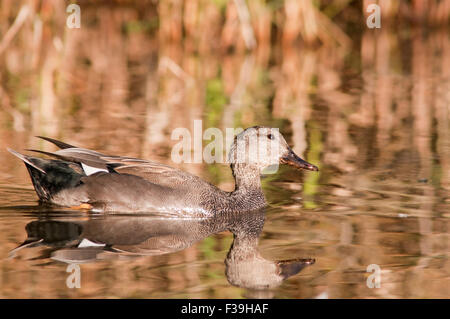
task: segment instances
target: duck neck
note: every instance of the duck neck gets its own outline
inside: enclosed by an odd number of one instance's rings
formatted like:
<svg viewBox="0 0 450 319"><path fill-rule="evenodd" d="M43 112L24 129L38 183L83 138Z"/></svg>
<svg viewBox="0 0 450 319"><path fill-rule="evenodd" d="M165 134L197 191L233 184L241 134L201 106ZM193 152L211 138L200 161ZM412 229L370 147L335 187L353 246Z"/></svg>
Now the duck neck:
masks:
<svg viewBox="0 0 450 319"><path fill-rule="evenodd" d="M231 166L235 180L235 188L234 192L249 192L261 190L261 186L260 173L259 169L255 166L244 163L239 163Z"/></svg>

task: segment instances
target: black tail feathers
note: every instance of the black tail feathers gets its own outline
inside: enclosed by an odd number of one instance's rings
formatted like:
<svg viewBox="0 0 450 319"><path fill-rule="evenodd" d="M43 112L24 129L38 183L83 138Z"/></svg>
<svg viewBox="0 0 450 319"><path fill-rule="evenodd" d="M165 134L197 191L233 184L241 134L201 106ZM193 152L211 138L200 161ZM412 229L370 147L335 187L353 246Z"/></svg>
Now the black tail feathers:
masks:
<svg viewBox="0 0 450 319"><path fill-rule="evenodd" d="M81 184L81 178L86 175L82 171L75 169L74 164L66 161L45 159L24 155L8 148L8 151L22 160L26 165L36 192L40 200L46 202L50 202L53 196L54 195L64 189L67 189L75 187Z"/></svg>

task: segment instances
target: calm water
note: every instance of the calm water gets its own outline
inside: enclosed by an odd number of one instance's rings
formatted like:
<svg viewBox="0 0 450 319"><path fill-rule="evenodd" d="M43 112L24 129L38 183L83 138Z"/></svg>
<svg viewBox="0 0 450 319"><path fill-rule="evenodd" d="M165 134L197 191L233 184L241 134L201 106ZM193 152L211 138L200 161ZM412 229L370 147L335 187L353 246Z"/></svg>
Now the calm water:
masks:
<svg viewBox="0 0 450 319"><path fill-rule="evenodd" d="M400 32L393 26L354 35L350 47L308 47L261 46L251 55L240 50L228 54L207 46L192 50L188 44L161 42L154 33L138 27L124 30L124 22L138 19L137 9L123 9L120 14L105 7L101 12L85 10L93 22L75 32L60 32L50 29L43 33L41 53L27 47L30 41L15 42L3 55L1 64L2 106L0 110L0 298L70 298L74 297L143 298L450 298L450 248L450 41L447 30L435 30L427 34L411 29ZM301 172L285 167L277 175L264 177L263 186L269 205L264 211L235 216L219 216L212 220L166 218L155 212L144 215L96 215L38 206L25 166L6 151L6 146L19 150L32 148L50 151L55 149L33 136L44 135L108 153L146 158L182 168L228 190L234 188L230 169L224 164L175 164L170 160L172 130L178 127L193 128L193 120L203 119L203 129L268 125L279 128L297 154L320 167L320 172ZM81 288L67 287L68 266L75 263L80 266ZM380 267L381 288L369 288L367 267L373 263ZM83 238L105 243L105 247L77 248ZM204 30L205 37L213 37L214 29Z"/></svg>

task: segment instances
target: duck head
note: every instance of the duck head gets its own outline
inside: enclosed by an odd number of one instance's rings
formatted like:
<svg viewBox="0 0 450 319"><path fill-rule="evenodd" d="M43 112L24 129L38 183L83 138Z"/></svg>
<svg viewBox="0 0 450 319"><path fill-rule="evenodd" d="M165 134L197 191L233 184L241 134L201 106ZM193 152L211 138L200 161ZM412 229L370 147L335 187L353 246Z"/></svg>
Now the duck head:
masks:
<svg viewBox="0 0 450 319"><path fill-rule="evenodd" d="M257 169L261 172L268 167L278 167L279 164L285 164L290 165L298 169L303 169L313 171L318 171L318 167L302 159L291 149L278 129L266 127L255 126L246 129L236 136L230 150L229 157L229 161L233 169L238 165L243 165L252 167Z"/></svg>

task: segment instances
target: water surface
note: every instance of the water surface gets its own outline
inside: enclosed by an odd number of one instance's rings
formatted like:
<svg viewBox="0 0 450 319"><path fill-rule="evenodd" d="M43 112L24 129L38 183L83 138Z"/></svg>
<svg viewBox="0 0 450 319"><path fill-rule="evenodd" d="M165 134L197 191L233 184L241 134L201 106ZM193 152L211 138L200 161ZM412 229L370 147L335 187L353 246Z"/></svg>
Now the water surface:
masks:
<svg viewBox="0 0 450 319"><path fill-rule="evenodd" d="M0 298L92 298L258 298L448 298L450 294L449 252L450 202L450 42L447 29L436 28L429 32L416 28L397 29L395 25L384 25L381 30L347 30L352 37L347 44L314 46L284 45L276 41L250 52L237 48L229 52L203 42L213 43L218 29L204 28L203 36L191 41L163 41L168 21L160 21L161 29L156 34L150 22L155 13L150 9L99 7L83 8L87 23L75 32L64 29L64 21L44 22L40 49L31 48L34 42L25 40L35 31L32 23L26 25L1 58L0 159ZM267 125L279 128L296 153L320 167L320 172L301 172L283 167L278 174L264 177L262 185L270 206L254 221L247 221L255 215L232 217L245 222L230 228L205 221L166 220L153 211L147 216L105 216L39 206L25 167L18 159L7 153L6 148L55 150L53 146L34 137L41 134L105 153L146 158L182 168L228 190L234 189L230 169L224 164L176 164L171 161L172 131L179 126L193 130L194 120L203 120L203 129ZM105 241L120 247L119 252L110 247L97 248L80 255L76 248L81 235L96 224L88 237L109 233ZM247 254L242 263L226 262L235 235L241 228L246 235L240 245ZM81 288L67 288L68 264L80 262ZM303 268L297 264L284 279L279 261L315 259L315 263ZM381 288L369 288L367 266L377 264L381 270ZM262 269L274 272L272 284L265 288L256 285ZM123 238L114 229L123 222L137 226ZM27 241L36 243L11 253L16 247ZM141 244L148 238L159 238L158 243ZM185 229L198 229L193 239ZM166 229L166 225L179 225L178 230ZM211 9L209 19L214 22L215 10Z"/></svg>

